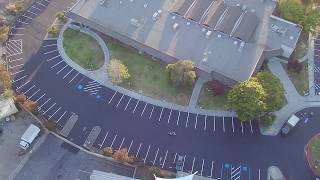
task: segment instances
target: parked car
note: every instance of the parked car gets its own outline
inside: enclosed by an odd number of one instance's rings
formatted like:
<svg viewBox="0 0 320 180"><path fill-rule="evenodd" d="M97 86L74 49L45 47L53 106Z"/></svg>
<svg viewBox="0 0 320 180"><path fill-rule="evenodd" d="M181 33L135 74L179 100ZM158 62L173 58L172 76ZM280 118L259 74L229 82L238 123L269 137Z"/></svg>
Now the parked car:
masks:
<svg viewBox="0 0 320 180"><path fill-rule="evenodd" d="M30 125L27 129L23 134L21 137L20 146L23 150L27 150L31 145L34 140L38 135L40 131L40 128L32 124L30 124Z"/></svg>
<svg viewBox="0 0 320 180"><path fill-rule="evenodd" d="M176 162L176 170L178 171L182 171L184 157L180 155L178 155Z"/></svg>
<svg viewBox="0 0 320 180"><path fill-rule="evenodd" d="M281 131L283 135L287 135L293 127L297 126L296 125L300 120L300 118L299 118L293 114L285 124L282 128Z"/></svg>

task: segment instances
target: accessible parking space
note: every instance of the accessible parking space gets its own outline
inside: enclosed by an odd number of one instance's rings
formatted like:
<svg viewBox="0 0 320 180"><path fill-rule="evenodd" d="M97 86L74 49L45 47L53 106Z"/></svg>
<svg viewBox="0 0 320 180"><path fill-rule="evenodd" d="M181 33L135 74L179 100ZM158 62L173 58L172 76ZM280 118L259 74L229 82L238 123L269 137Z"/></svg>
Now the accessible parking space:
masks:
<svg viewBox="0 0 320 180"><path fill-rule="evenodd" d="M314 83L315 93L316 95L320 95L320 35L318 35L314 40L314 53L313 51L314 57Z"/></svg>

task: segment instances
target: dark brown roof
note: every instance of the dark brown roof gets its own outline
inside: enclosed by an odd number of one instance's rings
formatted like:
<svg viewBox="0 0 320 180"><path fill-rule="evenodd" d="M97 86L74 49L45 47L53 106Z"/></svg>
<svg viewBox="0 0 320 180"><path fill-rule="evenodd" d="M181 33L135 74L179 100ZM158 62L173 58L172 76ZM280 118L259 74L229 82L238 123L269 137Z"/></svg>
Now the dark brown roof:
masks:
<svg viewBox="0 0 320 180"><path fill-rule="evenodd" d="M190 7L194 2L196 0L178 0L171 11L179 15L184 16L185 16L186 13Z"/></svg>
<svg viewBox="0 0 320 180"><path fill-rule="evenodd" d="M237 21L243 12L241 8L236 6L229 6L227 11L224 17L221 22L217 25L217 30L229 35L230 35Z"/></svg>
<svg viewBox="0 0 320 180"><path fill-rule="evenodd" d="M202 24L213 28L215 27L219 19L225 10L226 10L227 6L223 1L218 0L212 5L208 11L208 13L205 18Z"/></svg>
<svg viewBox="0 0 320 180"><path fill-rule="evenodd" d="M212 0L196 0L193 5L188 12L186 16L186 18L193 20L197 22L199 22L206 11L214 1Z"/></svg>
<svg viewBox="0 0 320 180"><path fill-rule="evenodd" d="M255 30L259 23L259 19L258 18L254 13L248 12L246 13L245 13L242 19L242 20L239 25L235 31L232 36L236 38L238 38L244 41L248 42L250 39Z"/></svg>

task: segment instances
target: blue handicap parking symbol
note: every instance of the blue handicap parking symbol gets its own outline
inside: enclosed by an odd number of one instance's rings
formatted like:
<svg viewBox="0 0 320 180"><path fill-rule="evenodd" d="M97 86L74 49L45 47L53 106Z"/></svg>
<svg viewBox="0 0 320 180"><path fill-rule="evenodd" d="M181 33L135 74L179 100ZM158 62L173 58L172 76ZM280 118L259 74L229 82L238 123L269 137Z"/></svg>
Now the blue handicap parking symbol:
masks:
<svg viewBox="0 0 320 180"><path fill-rule="evenodd" d="M230 168L230 165L227 163L225 163L224 166L224 168Z"/></svg>
<svg viewBox="0 0 320 180"><path fill-rule="evenodd" d="M243 166L242 169L243 171L247 171L249 169L245 166Z"/></svg>
<svg viewBox="0 0 320 180"><path fill-rule="evenodd" d="M97 94L96 99L101 99L101 97L102 96L98 95Z"/></svg>
<svg viewBox="0 0 320 180"><path fill-rule="evenodd" d="M78 90L80 90L84 87L82 85L78 85L77 89L78 87Z"/></svg>

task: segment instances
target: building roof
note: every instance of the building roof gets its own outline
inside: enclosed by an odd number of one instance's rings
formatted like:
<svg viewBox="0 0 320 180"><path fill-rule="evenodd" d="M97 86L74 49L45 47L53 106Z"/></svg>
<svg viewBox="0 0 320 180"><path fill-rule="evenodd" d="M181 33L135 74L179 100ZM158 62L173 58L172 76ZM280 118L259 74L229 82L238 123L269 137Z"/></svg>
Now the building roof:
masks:
<svg viewBox="0 0 320 180"><path fill-rule="evenodd" d="M280 48L281 40L274 40L278 43L269 43L268 38L270 33L267 29L270 22L270 17L276 4L270 0L266 0L263 2L255 0L231 0L225 1L217 0L212 3L208 0L161 0L153 1L131 0L107 0L103 1L99 0L80 0L71 10L69 15L77 21L87 23L95 23L104 28L104 33L108 34L108 32L113 31L177 59L190 59L194 61L196 67L208 73L216 72L228 78L238 81L242 81L248 79L253 73L265 48ZM161 14L154 19L154 14L161 9ZM289 46L294 48L295 44L292 42ZM298 38L300 34L295 34L294 39ZM215 26L218 31L214 31ZM134 25L131 21L135 21ZM259 36L261 33L263 37Z"/></svg>

